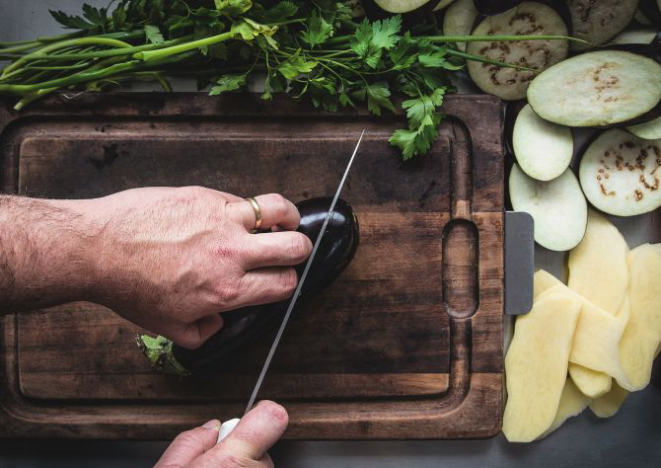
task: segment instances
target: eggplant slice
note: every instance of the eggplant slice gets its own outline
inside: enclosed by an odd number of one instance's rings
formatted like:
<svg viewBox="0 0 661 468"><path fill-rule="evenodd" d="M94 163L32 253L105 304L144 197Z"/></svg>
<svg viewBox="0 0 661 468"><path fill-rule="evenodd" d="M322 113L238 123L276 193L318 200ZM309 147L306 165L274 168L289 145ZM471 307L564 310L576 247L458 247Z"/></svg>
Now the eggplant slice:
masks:
<svg viewBox="0 0 661 468"><path fill-rule="evenodd" d="M652 140L661 139L661 117L657 117L657 118L647 122L627 127L628 131L640 138L648 140Z"/></svg>
<svg viewBox="0 0 661 468"><path fill-rule="evenodd" d="M286 312L290 299L275 303L248 307L223 313L224 323L222 329L199 348L192 350L180 347L163 337L152 338L146 334L138 337L138 344L155 369L163 372L183 375L194 374L217 373L229 355L234 355L280 323ZM298 304L316 295L337 278L352 260L359 245L359 228L358 221L351 207L346 201L339 199L329 221L326 231L301 292ZM297 204L301 217L301 222L298 231L306 235L314 243L319 235L333 198L325 197L306 200ZM305 263L296 268L300 278Z"/></svg>
<svg viewBox="0 0 661 468"><path fill-rule="evenodd" d="M389 13L398 14L410 13L428 4L432 0L370 0L377 4L380 8Z"/></svg>
<svg viewBox="0 0 661 468"><path fill-rule="evenodd" d="M548 181L559 177L570 165L573 153L573 140L570 128L546 121L537 116L530 105L526 105L518 114L513 131L512 144L515 156L520 167L528 176L541 181Z"/></svg>
<svg viewBox="0 0 661 468"><path fill-rule="evenodd" d="M661 100L661 65L650 58L624 51L609 50L586 53L566 60L544 71L533 80L527 94L530 105L541 118L562 125L578 127L603 126L628 122L645 115L656 107Z"/></svg>
<svg viewBox="0 0 661 468"><path fill-rule="evenodd" d="M448 36L463 35L470 35L475 20L479 14L475 7L473 0L458 0L449 7L444 16L443 21L443 34ZM461 52L466 50L466 42L457 42L457 47Z"/></svg>
<svg viewBox="0 0 661 468"><path fill-rule="evenodd" d="M579 175L582 188L590 203L598 209L606 213L619 216L632 216L649 212L661 206L661 193L659 181L661 177L661 139L653 140L644 140L619 129L611 129L603 133L592 142L585 152L580 164Z"/></svg>
<svg viewBox="0 0 661 468"><path fill-rule="evenodd" d="M501 67L475 61L468 61L468 71L475 84L483 91L505 100L515 100L524 98L529 85L537 72L545 69L565 59L568 53L568 41L564 40L544 41L472 42L465 48L468 53L505 63L514 64L536 70L532 71ZM514 8L498 15L485 18L471 34L478 35L568 35L568 29L561 17L553 8L538 2L524 2Z"/></svg>
<svg viewBox="0 0 661 468"><path fill-rule="evenodd" d="M515 211L528 212L534 219L534 238L537 243L550 250L557 251L567 251L577 246L584 237L587 226L588 209L586 201L576 177L569 167L561 176L551 181L545 182L534 180L528 176L515 164L512 168L509 179L509 191L512 204Z"/></svg>
<svg viewBox="0 0 661 468"><path fill-rule="evenodd" d="M595 45L604 44L626 28L633 18L638 8L638 0L567 0L572 22L573 36L590 42ZM585 50L591 46L579 43L572 43L571 48L577 50Z"/></svg>

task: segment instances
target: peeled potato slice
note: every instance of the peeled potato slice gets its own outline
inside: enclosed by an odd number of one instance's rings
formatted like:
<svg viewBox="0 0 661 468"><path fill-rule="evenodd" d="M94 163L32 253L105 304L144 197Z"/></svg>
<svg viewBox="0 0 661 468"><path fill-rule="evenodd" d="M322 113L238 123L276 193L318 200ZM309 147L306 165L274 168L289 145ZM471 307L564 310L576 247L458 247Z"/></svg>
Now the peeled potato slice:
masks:
<svg viewBox="0 0 661 468"><path fill-rule="evenodd" d="M604 310L614 315L620 308L626 294L629 281L629 276L627 262L628 247L625 240L617 228L601 215L589 209L586 234L580 244L569 253L569 276L568 287Z"/></svg>
<svg viewBox="0 0 661 468"><path fill-rule="evenodd" d="M630 253L631 269L631 282L629 294L630 306L629 319L619 346L620 358L623 367L634 390L642 389L649 384L652 366L657 349L661 341L661 257L656 246L646 244L635 249Z"/></svg>
<svg viewBox="0 0 661 468"><path fill-rule="evenodd" d="M508 399L503 418L503 433L510 442L528 442L534 440L548 430L554 422L566 380L568 359L582 303L578 298L549 291L538 299L529 313L517 318L513 340L508 351L505 362L507 381Z"/></svg>
<svg viewBox="0 0 661 468"><path fill-rule="evenodd" d="M611 376L619 380L624 386L629 387L626 376L620 364L619 355L619 345L625 325L622 321L575 293L557 279L545 271L541 270L535 274L534 289L534 296L553 291L558 293L577 297L582 302L581 310L569 358L570 364L569 371L573 378L575 383L584 393L592 398L596 398L608 392L611 387Z"/></svg>
<svg viewBox="0 0 661 468"><path fill-rule="evenodd" d="M533 300L535 300L545 292L553 287L560 285L563 285L563 283L549 272L539 269L534 275L534 283Z"/></svg>
<svg viewBox="0 0 661 468"><path fill-rule="evenodd" d="M610 392L599 398L594 400L590 405L590 408L595 415L600 418L609 418L616 414L630 393L623 389L615 382Z"/></svg>
<svg viewBox="0 0 661 468"><path fill-rule="evenodd" d="M568 419L578 415L589 405L592 400L581 392L572 381L571 379L567 379L563 390L557 412L554 420L551 426L540 438L544 438L558 428Z"/></svg>
<svg viewBox="0 0 661 468"><path fill-rule="evenodd" d="M613 379L608 374L585 367L578 364L570 363L568 368L569 374L576 385L580 389L582 393L591 398L598 398L606 394L611 390Z"/></svg>

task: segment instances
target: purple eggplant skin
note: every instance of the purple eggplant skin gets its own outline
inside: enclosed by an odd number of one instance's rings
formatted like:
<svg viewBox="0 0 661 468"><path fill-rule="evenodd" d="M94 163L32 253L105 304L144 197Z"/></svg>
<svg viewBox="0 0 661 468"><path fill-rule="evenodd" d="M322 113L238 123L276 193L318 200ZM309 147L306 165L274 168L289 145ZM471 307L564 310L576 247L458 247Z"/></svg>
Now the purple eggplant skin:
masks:
<svg viewBox="0 0 661 468"><path fill-rule="evenodd" d="M657 26L661 26L661 11L658 4L656 0L640 0L639 7L641 11L653 24Z"/></svg>
<svg viewBox="0 0 661 468"><path fill-rule="evenodd" d="M276 303L247 307L223 313L224 324L222 329L208 340L199 348L191 350L173 344L172 353L177 362L193 374L217 373L223 362L229 356L248 346L262 335L280 324L291 299L287 299ZM339 198L330 218L327 228L301 291L301 295L296 305L316 295L336 279L349 264L353 258L359 245L359 224L351 205ZM302 218L298 230L305 235L314 243L319 235L332 201L329 197L304 200L296 205ZM296 268L299 279L305 266L305 262Z"/></svg>

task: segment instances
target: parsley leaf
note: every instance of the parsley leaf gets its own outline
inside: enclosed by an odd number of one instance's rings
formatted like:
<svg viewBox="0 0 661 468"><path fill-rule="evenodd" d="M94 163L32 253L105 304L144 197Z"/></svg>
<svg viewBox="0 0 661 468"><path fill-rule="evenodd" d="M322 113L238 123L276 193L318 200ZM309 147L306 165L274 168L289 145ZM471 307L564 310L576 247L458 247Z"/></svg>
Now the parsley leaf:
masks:
<svg viewBox="0 0 661 468"><path fill-rule="evenodd" d="M101 29L105 29L108 20L106 7L98 9L88 4L84 4L82 8L83 12L83 17L74 15L69 15L62 11L49 10L52 17L65 28L69 29L90 30L97 28Z"/></svg>
<svg viewBox="0 0 661 468"><path fill-rule="evenodd" d="M350 41L350 46L353 51L364 60L367 65L374 69L378 68L382 63L381 59L383 50L387 50L395 46L401 37L397 34L401 28L401 17L398 15L391 18L383 20L378 20L372 23L366 19L359 25Z"/></svg>
<svg viewBox="0 0 661 468"><path fill-rule="evenodd" d="M281 64L278 68L278 70L286 79L291 80L297 78L300 74L309 73L317 65L317 61L306 61L299 56L294 56L293 58Z"/></svg>
<svg viewBox="0 0 661 468"><path fill-rule="evenodd" d="M252 0L214 0L217 11L223 14L230 16L241 14L246 12L252 8Z"/></svg>
<svg viewBox="0 0 661 468"><path fill-rule="evenodd" d="M373 23L371 44L376 48L388 49L394 46L399 39L398 34L401 28L402 19L400 15L398 15L380 21L378 20Z"/></svg>
<svg viewBox="0 0 661 468"><path fill-rule="evenodd" d="M326 40L332 36L334 27L315 11L314 9L306 23L306 30L301 32L301 39L313 48L317 45L323 44Z"/></svg>
<svg viewBox="0 0 661 468"><path fill-rule="evenodd" d="M216 85L211 88L209 95L218 95L222 93L237 90L245 85L247 76L245 75L224 75L219 78Z"/></svg>
<svg viewBox="0 0 661 468"><path fill-rule="evenodd" d="M145 25L144 28L146 38L149 43L158 44L164 42L164 38L160 31L158 27L153 25Z"/></svg>
<svg viewBox="0 0 661 468"><path fill-rule="evenodd" d="M436 112L436 108L441 106L445 92L445 88L439 88L426 95L422 94L417 98L404 101L402 105L406 112L409 123L409 129L402 129L395 131L389 140L390 143L400 149L403 155L403 159L407 160L417 155L426 153L437 138L437 129L441 119L441 115Z"/></svg>

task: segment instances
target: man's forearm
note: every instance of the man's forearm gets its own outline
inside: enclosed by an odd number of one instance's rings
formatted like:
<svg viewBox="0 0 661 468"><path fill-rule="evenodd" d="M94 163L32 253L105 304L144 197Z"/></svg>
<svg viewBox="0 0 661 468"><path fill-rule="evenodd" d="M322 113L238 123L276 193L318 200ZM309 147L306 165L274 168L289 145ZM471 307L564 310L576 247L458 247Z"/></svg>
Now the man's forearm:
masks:
<svg viewBox="0 0 661 468"><path fill-rule="evenodd" d="M89 271L95 233L91 223L86 220L80 209L82 202L33 199L0 195L0 309L2 313L46 306L68 301L84 299L93 277L93 272Z"/></svg>

